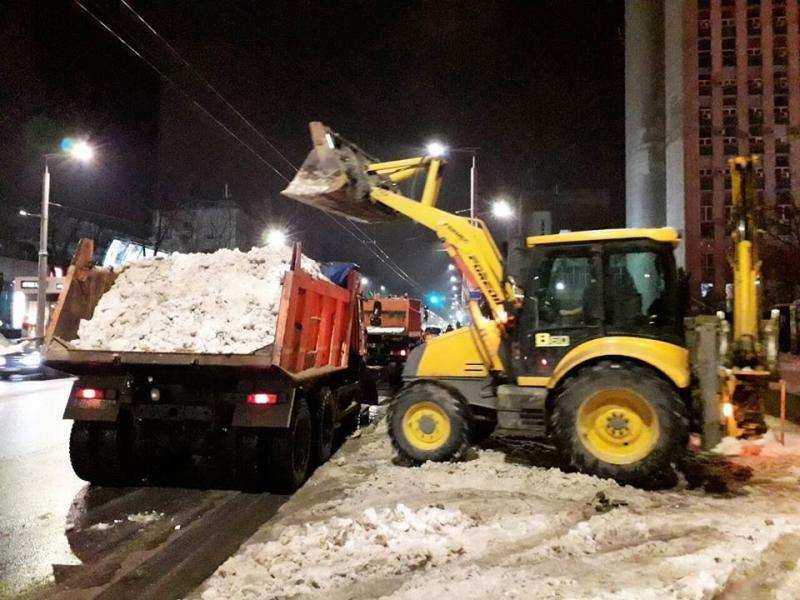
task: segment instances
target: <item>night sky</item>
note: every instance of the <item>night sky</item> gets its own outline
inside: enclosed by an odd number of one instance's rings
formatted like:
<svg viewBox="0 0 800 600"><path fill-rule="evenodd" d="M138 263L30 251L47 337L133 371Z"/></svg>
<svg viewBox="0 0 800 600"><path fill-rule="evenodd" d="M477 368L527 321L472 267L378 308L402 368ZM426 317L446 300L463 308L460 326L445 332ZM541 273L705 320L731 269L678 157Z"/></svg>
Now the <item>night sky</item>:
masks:
<svg viewBox="0 0 800 600"><path fill-rule="evenodd" d="M424 143L436 138L454 147L478 147L480 208L502 193L524 198L525 190L549 188L604 188L610 190L616 218L597 227L622 225L624 206L623 5L622 1L464 2L331 2L187 1L155 2L139 0L130 4L296 166L310 149L306 122L320 119L384 160L414 155ZM385 282L393 292L408 289L362 246L323 216L278 195L285 182L186 100L185 93L207 106L226 124L235 121L185 69L179 69L165 44L144 34L118 2L84 2L177 82L180 90L168 83L71 1L11 1L0 4L0 32L6 46L0 56L0 243L35 237L30 226L14 216L19 207L37 208L42 150L54 147L65 133L87 134L100 148L97 164L89 168L63 164L53 175L53 201L117 218L113 225L140 231L149 210L184 194L206 199L220 198L225 183L258 225L282 222L315 258L355 260L373 280ZM366 229L426 289L444 289L445 260L433 235L410 223L371 226ZM468 207L468 154L454 154L444 181L442 207L452 210ZM270 163L291 177L291 168L257 136L231 126Z"/></svg>

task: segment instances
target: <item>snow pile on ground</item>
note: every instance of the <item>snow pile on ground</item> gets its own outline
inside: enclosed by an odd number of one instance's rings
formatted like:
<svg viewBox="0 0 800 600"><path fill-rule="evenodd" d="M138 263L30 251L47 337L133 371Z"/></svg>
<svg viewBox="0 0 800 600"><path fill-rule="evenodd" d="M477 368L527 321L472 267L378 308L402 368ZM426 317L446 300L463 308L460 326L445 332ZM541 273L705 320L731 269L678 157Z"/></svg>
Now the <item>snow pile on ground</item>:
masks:
<svg viewBox="0 0 800 600"><path fill-rule="evenodd" d="M217 579L203 594L204 600L227 598L234 594L255 593L262 597L289 596L327 590L367 577L395 575L413 570L442 564L464 552L464 544L469 540L469 530L476 527L476 522L462 513L431 506L414 511L399 503L395 508L378 509L368 508L355 518L332 518L325 522L286 528L276 541L248 546L244 552L227 561L219 570Z"/></svg>
<svg viewBox="0 0 800 600"><path fill-rule="evenodd" d="M738 439L730 436L724 437L718 445L712 451L726 456L755 456L774 457L800 455L800 434L791 431L784 434L784 443L780 443L780 434L775 432L775 429L769 429L766 434L757 439Z"/></svg>
<svg viewBox="0 0 800 600"><path fill-rule="evenodd" d="M681 487L656 493L619 485L612 481L554 469L546 451L514 441L475 451L461 463L427 463L415 469L397 465L383 425L349 441L333 460L320 468L300 491L198 590L204 600L265 598L385 598L410 600L422 597L485 600L489 598L601 599L605 600L750 598L768 589L775 598L796 598L800 570L800 457L784 456L779 459L749 456L743 458L756 474L745 486L720 496Z"/></svg>
<svg viewBox="0 0 800 600"><path fill-rule="evenodd" d="M282 278L290 266L292 248L259 247L246 252L224 249L211 254L174 254L168 257L158 257L131 263L122 270L112 287L98 302L91 320L81 320L77 338L72 342L77 348L122 351L180 352L248 354L273 342L280 299ZM316 277L323 278L317 263L303 256L302 268Z"/></svg>

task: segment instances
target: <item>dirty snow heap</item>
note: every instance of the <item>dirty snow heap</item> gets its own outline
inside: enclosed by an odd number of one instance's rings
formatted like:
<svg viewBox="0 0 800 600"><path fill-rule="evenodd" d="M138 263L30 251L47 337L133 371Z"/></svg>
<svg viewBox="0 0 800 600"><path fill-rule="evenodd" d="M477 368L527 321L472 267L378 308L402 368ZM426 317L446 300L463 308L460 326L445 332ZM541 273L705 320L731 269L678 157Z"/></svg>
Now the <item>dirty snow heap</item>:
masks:
<svg viewBox="0 0 800 600"><path fill-rule="evenodd" d="M273 342L280 300L282 278L291 265L291 248L258 247L246 252L224 249L211 254L176 254L135 262L123 268L110 290L101 297L91 319L81 321L77 339L72 342L77 348L125 351L177 352L240 354L251 353ZM303 270L318 278L323 278L318 263L304 256L302 262Z"/></svg>

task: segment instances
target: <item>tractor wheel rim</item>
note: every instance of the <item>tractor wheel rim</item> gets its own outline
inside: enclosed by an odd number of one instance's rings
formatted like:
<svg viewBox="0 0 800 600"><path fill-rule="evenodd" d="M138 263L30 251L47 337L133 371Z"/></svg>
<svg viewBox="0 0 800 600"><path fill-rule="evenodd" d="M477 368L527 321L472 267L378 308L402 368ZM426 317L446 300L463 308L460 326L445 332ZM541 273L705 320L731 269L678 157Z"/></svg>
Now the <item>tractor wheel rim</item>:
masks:
<svg viewBox="0 0 800 600"><path fill-rule="evenodd" d="M404 415L402 423L404 436L412 446L419 450L426 451L435 450L443 446L450 437L451 427L450 419L446 412L437 404L433 402L426 401L416 403L409 408Z"/></svg>
<svg viewBox="0 0 800 600"><path fill-rule="evenodd" d="M600 391L587 398L579 407L577 422L577 429L579 437L586 448L592 455L608 463L620 465L635 463L649 455L657 443L660 433L658 417L651 404L642 396L632 390L625 388L615 388Z"/></svg>

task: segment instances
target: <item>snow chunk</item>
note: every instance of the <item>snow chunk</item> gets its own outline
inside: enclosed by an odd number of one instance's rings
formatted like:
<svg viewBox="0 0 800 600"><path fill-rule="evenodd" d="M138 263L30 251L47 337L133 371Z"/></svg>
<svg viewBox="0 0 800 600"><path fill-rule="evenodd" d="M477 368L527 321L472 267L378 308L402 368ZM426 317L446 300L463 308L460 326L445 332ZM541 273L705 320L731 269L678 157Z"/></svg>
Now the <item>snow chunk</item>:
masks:
<svg viewBox="0 0 800 600"><path fill-rule="evenodd" d="M727 456L740 456L744 455L770 457L774 457L800 455L800 435L793 432L785 432L785 445L780 443L779 438L774 429L769 429L760 439L742 440L731 437L725 437L712 451Z"/></svg>
<svg viewBox="0 0 800 600"><path fill-rule="evenodd" d="M154 511L149 511L151 512L146 512L133 514L127 516L128 521L134 522L140 524L149 524L156 521L160 519L164 516L163 513L159 513Z"/></svg>
<svg viewBox="0 0 800 600"><path fill-rule="evenodd" d="M722 439L718 445L713 448L712 452L728 456L737 456L742 454L743 442L735 437L727 436Z"/></svg>
<svg viewBox="0 0 800 600"><path fill-rule="evenodd" d="M284 274L290 269L292 248L257 247L245 253L238 250L223 249L211 254L173 254L168 257L156 257L131 263L122 270L110 290L101 297L90 320L81 320L77 339L71 342L78 348L120 351L244 354L251 353L273 342ZM303 256L301 267L316 278L324 279L316 262Z"/></svg>
<svg viewBox="0 0 800 600"><path fill-rule="evenodd" d="M463 553L465 539L478 525L474 519L459 511L430 506L416 510L399 503L395 508L378 509L368 508L355 518L332 518L324 522L287 527L277 540L264 543L251 544L225 562L209 581L209 585L202 595L203 600L242 597L255 590L260 597L285 597L334 589L344 584L363 579L394 575L443 564Z"/></svg>

